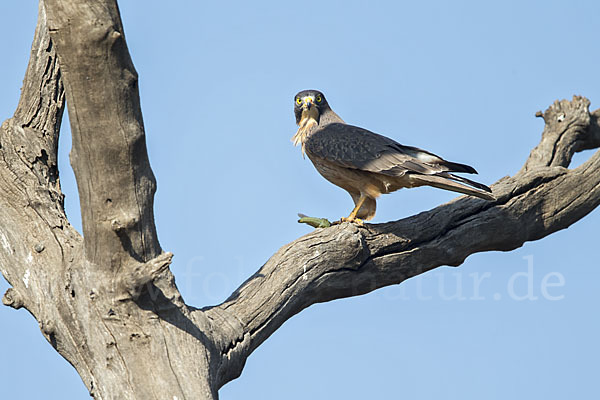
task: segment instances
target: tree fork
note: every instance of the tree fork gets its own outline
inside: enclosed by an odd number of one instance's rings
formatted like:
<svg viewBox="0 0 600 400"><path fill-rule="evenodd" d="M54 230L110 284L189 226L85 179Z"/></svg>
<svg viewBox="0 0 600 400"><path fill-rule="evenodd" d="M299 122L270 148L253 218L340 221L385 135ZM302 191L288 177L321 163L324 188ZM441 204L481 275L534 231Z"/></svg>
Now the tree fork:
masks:
<svg viewBox="0 0 600 400"><path fill-rule="evenodd" d="M312 304L361 294L402 281L442 265L459 266L471 253L515 249L527 241L538 240L579 220L600 204L600 151L576 169L567 169L575 151L600 147L600 110L589 113L589 101L581 97L557 102L541 114L546 123L541 141L516 176L503 178L492 186L498 200L491 202L462 197L427 212L394 222L358 227L348 223L317 230L281 248L222 304L201 310L185 305L169 268L172 256L160 248L153 217L153 198L156 185L148 160L135 70L129 56L116 1L48 0L41 2L37 28L20 101L13 117L2 124L0 135L0 271L12 286L3 297L4 305L26 309L36 318L47 341L76 368L93 397L100 399L217 399L219 387L240 375L247 357L288 319ZM64 212L57 166L57 144L66 92L73 134L72 164L77 178L83 221L83 238L70 225Z"/></svg>

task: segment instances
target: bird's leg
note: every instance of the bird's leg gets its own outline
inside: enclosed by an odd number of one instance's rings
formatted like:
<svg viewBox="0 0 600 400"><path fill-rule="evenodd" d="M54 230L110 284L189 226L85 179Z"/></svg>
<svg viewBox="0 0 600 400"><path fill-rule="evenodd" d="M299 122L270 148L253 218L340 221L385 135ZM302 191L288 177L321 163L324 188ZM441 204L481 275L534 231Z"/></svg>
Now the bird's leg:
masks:
<svg viewBox="0 0 600 400"><path fill-rule="evenodd" d="M367 197L362 192L359 199L356 203L355 207L347 218L341 218L341 222L355 222L362 225L363 221L361 219L357 218L356 217L357 214Z"/></svg>

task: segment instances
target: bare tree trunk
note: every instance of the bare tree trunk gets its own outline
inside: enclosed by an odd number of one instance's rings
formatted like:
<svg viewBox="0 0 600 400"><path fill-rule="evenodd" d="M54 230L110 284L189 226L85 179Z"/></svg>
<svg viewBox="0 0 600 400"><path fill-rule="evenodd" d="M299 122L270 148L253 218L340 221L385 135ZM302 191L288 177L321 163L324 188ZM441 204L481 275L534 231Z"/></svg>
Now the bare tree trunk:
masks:
<svg viewBox="0 0 600 400"><path fill-rule="evenodd" d="M283 247L220 306L199 310L184 304L169 268L172 254L161 250L153 218L153 198L156 184L148 159L135 70L128 53L116 0L44 0L40 5L38 24L20 101L13 117L3 123L0 132L0 270L12 287L4 294L3 303L16 309L24 307L36 318L46 339L77 370L93 397L100 399L216 399L219 387L240 375L247 357L286 320L314 303L363 294L396 283L443 265L459 266L467 256L476 252L515 249L527 241L538 240L581 219L600 203L600 153L596 152L586 163L572 170L567 168L574 152L600 147L600 110L590 113L588 100L580 97L555 103L541 115L546 123L541 142L533 151L521 171L494 184L495 202L463 197L425 213L390 223L360 227L347 223L313 232ZM83 238L72 228L65 215L57 167L57 143L66 96L73 135L71 162L77 179L82 212Z"/></svg>

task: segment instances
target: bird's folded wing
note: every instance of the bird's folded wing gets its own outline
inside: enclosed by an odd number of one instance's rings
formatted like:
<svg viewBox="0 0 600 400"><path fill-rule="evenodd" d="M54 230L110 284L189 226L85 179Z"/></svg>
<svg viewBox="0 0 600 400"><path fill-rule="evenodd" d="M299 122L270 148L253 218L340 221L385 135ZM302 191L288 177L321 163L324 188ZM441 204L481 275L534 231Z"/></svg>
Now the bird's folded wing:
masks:
<svg viewBox="0 0 600 400"><path fill-rule="evenodd" d="M340 123L333 123L320 128L309 137L306 143L306 149L307 153L337 164L343 167L362 170L392 176L401 176L408 172L430 175L442 172L458 172L477 173L473 168L462 164L448 162L435 154L417 148L402 145L391 139L359 127Z"/></svg>

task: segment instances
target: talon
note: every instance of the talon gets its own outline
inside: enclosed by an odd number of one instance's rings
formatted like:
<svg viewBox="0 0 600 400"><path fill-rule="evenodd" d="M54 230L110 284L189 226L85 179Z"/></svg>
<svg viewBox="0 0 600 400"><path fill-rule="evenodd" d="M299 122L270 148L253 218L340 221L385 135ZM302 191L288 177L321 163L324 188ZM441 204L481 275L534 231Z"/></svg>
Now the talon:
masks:
<svg viewBox="0 0 600 400"><path fill-rule="evenodd" d="M347 222L354 223L361 226L364 225L364 221L362 219L354 217L355 218L347 217L342 217L339 222L340 223Z"/></svg>

